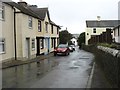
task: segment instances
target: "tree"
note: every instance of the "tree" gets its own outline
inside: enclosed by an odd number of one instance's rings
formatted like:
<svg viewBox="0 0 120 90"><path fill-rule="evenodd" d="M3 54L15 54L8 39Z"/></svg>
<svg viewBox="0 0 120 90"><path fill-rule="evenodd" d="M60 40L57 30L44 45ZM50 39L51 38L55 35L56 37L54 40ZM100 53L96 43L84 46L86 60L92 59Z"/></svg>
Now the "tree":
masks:
<svg viewBox="0 0 120 90"><path fill-rule="evenodd" d="M69 42L72 37L72 34L70 33L66 30L63 31L62 30L59 34L60 42L60 44L67 44L67 42Z"/></svg>
<svg viewBox="0 0 120 90"><path fill-rule="evenodd" d="M85 32L84 32L80 34L78 38L78 44L81 49L82 42L83 43L85 44Z"/></svg>

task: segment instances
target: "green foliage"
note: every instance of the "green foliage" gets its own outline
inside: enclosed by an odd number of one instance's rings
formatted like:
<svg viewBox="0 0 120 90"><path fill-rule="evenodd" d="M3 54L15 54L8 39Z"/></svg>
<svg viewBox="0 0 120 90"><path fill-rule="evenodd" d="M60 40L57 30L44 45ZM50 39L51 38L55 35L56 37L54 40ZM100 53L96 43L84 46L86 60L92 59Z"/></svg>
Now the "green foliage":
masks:
<svg viewBox="0 0 120 90"><path fill-rule="evenodd" d="M60 42L60 44L65 44L70 41L71 38L72 40L72 34L70 33L66 30L63 31L62 30L59 34Z"/></svg>
<svg viewBox="0 0 120 90"><path fill-rule="evenodd" d="M78 38L78 45L81 46L83 44L85 44L85 32L84 32L80 34Z"/></svg>
<svg viewBox="0 0 120 90"><path fill-rule="evenodd" d="M116 50L117 46L117 45L113 43L112 44L104 43L99 43L96 45L107 47L111 48L115 48Z"/></svg>

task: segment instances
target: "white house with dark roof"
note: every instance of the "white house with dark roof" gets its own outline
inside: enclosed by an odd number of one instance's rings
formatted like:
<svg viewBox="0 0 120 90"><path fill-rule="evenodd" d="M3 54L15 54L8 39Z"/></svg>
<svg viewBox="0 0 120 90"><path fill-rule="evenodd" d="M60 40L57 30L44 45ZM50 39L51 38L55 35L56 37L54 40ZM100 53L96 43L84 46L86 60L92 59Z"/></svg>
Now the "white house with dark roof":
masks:
<svg viewBox="0 0 120 90"><path fill-rule="evenodd" d="M114 27L113 31L114 35L114 41L115 43L119 43L120 45L120 25L119 25L115 27Z"/></svg>
<svg viewBox="0 0 120 90"><path fill-rule="evenodd" d="M118 20L103 20L97 19L99 20L87 20L86 23L86 29L85 33L86 31L85 36L85 41L86 39L85 44L88 45L88 40L92 37L90 36L99 35L103 33L101 32L106 32L106 29L112 30L117 24L118 26Z"/></svg>
<svg viewBox="0 0 120 90"><path fill-rule="evenodd" d="M27 60L31 59L36 58L36 55L47 54L51 52L52 52L59 42L59 31L60 27L50 20L50 18L48 8L38 8L34 10L39 10L37 11L32 10L26 2L18 2L18 3L6 1L7 2L4 2L0 3L0 27L0 32L3 32L1 33L0 34L0 60L2 61L14 60Z"/></svg>

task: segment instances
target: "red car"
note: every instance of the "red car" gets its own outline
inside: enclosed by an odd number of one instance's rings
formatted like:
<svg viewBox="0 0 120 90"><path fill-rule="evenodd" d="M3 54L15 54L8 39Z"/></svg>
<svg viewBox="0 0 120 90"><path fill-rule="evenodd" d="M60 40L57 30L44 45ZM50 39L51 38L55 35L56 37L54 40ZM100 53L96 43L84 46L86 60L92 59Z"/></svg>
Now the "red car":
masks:
<svg viewBox="0 0 120 90"><path fill-rule="evenodd" d="M64 44L60 44L57 48L55 48L54 52L54 56L59 55L66 55L66 56L70 54L70 51L68 45Z"/></svg>

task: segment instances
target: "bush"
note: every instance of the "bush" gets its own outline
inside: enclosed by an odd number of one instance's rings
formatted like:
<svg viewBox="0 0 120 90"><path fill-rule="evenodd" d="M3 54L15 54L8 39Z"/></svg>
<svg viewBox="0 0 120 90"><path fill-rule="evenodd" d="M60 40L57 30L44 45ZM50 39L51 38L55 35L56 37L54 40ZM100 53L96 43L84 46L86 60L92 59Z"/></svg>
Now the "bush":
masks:
<svg viewBox="0 0 120 90"><path fill-rule="evenodd" d="M117 49L118 45L114 44L115 43L110 44L106 43L99 43L96 45L107 47Z"/></svg>

